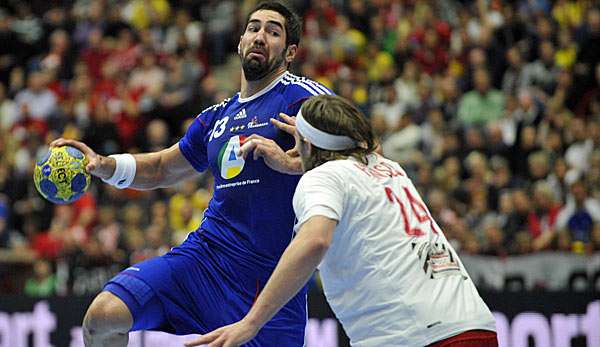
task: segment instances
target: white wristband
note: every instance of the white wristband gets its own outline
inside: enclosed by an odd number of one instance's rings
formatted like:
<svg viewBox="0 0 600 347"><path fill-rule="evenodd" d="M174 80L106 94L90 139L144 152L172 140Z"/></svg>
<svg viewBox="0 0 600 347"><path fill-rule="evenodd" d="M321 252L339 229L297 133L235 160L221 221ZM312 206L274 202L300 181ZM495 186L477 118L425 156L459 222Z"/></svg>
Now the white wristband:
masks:
<svg viewBox="0 0 600 347"><path fill-rule="evenodd" d="M110 178L106 179L101 179L106 183L116 187L116 188L123 189L128 188L132 183L134 179L136 172L136 161L132 154L118 154L116 155L111 155L108 157L114 158L116 162L115 170L113 174Z"/></svg>

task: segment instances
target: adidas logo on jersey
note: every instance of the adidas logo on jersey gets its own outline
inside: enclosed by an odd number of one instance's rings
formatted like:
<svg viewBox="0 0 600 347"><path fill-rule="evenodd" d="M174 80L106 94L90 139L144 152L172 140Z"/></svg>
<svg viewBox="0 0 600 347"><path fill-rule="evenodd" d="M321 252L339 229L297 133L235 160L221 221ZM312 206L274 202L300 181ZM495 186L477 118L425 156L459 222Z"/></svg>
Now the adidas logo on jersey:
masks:
<svg viewBox="0 0 600 347"><path fill-rule="evenodd" d="M245 109L243 109L235 115L233 119L236 120L243 119L247 117L247 114Z"/></svg>

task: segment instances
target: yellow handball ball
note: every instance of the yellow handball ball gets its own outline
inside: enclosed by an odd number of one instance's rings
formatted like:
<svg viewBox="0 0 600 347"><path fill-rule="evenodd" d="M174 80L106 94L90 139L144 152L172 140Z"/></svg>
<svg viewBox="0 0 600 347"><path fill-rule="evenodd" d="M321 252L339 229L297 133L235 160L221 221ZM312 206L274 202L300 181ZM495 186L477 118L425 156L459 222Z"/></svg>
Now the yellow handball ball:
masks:
<svg viewBox="0 0 600 347"><path fill-rule="evenodd" d="M53 147L38 160L34 169L34 182L37 190L44 198L56 204L66 204L74 202L82 196L89 187L91 179L90 175L85 169L88 161L84 154L79 150L70 146L63 146L61 147Z"/></svg>

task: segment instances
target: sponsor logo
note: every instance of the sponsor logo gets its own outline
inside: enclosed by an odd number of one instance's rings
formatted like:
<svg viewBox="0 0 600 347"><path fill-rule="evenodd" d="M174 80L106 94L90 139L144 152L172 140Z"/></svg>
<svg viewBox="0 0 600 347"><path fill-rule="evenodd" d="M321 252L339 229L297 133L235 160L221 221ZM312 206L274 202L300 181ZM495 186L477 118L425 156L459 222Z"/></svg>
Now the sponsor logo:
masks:
<svg viewBox="0 0 600 347"><path fill-rule="evenodd" d="M234 120L245 119L247 116L246 110L244 109L241 110L241 111L236 114L233 118Z"/></svg>
<svg viewBox="0 0 600 347"><path fill-rule="evenodd" d="M249 129L263 127L269 125L269 122L265 122L261 123L258 122L258 119L255 115L247 125L248 130Z"/></svg>
<svg viewBox="0 0 600 347"><path fill-rule="evenodd" d="M241 135L232 137L225 143L224 143L219 152L218 159L218 165L221 177L225 179L231 179L239 175L243 170L245 162L243 156L237 154L246 137Z"/></svg>

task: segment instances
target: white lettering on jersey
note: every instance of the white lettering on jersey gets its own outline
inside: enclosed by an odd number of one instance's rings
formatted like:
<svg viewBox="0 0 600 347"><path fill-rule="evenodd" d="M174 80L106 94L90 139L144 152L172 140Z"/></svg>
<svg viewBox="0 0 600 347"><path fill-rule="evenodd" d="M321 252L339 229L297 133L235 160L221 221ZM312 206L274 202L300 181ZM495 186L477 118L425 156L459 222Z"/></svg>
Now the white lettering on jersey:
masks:
<svg viewBox="0 0 600 347"><path fill-rule="evenodd" d="M229 119L229 116L225 116L225 117L221 119L216 121L215 125L211 133L209 140L210 141L219 137L223 134L226 128L227 123Z"/></svg>

